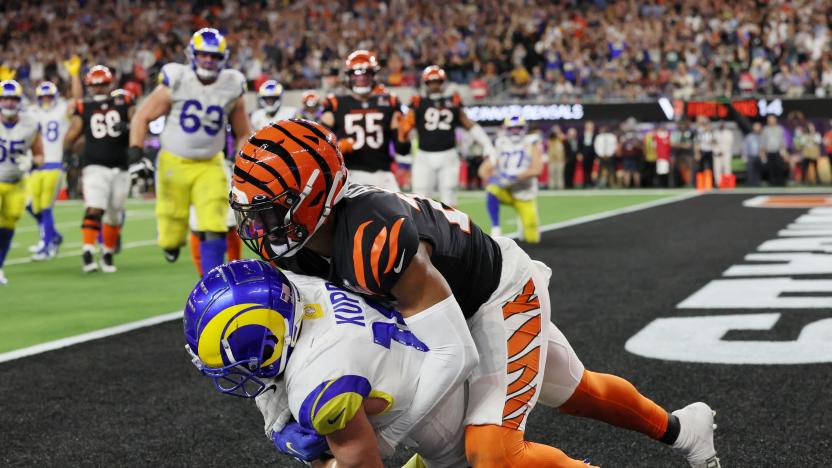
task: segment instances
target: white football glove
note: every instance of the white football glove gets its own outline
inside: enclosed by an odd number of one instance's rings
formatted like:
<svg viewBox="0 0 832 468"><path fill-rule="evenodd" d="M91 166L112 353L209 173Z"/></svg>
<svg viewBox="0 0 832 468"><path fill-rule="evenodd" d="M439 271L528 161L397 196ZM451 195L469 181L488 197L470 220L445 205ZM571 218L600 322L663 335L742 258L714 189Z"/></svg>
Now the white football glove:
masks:
<svg viewBox="0 0 832 468"><path fill-rule="evenodd" d="M267 439L272 440L273 433L281 431L292 418L292 415L289 408L287 391L284 379L262 379L266 385L266 389L259 395L255 399L255 403L262 414L264 418L264 429Z"/></svg>

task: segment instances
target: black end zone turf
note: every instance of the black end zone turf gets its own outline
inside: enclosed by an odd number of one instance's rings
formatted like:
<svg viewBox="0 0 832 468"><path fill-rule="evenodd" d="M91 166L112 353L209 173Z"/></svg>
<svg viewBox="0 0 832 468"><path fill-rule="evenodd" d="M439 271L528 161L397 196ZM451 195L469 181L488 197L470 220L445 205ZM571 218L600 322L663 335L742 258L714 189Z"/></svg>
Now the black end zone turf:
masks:
<svg viewBox="0 0 832 468"><path fill-rule="evenodd" d="M718 410L717 446L725 467L829 466L832 405L832 365L768 366L709 365L660 361L632 355L624 350L624 342L655 318L700 314L738 313L734 311L677 311L675 306L795 219L801 210L742 208L741 201L751 196L711 195L546 233L540 246L526 247L534 258L544 261L554 270L551 288L554 322L564 331L588 369L618 374L632 381L648 396L671 410L702 399ZM0 365L0 466L303 466L277 454L263 434L261 416L252 402L217 394L209 380L198 375L186 356L179 322L157 326ZM528 429L529 438L559 447L570 455L606 467L683 467L687 464L667 447L641 435L605 426L598 422L559 414L554 410L540 406L532 414ZM768 333L766 339L793 339L799 327L787 324ZM407 457L401 456L388 465L399 466Z"/></svg>

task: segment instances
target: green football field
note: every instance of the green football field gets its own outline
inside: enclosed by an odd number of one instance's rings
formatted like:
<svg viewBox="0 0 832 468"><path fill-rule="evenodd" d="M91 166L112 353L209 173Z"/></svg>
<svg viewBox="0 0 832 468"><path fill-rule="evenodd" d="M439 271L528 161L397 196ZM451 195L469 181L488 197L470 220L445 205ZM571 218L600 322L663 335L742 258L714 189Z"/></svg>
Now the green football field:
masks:
<svg viewBox="0 0 832 468"><path fill-rule="evenodd" d="M188 251L184 248L177 264L167 263L155 243L155 222L152 201L129 201L123 240L123 250L116 258L118 272L114 274L93 273L83 274L80 267L80 226L83 208L79 201L60 202L55 209L57 227L65 239L58 258L45 262L30 262L27 248L38 240L37 226L28 214L20 221L4 270L10 284L0 287L0 311L4 324L0 331L0 353L11 350L121 324L182 309L188 293L198 279ZM542 193L539 202L541 225L553 223L677 195L680 191L658 191L646 193L579 192L567 194ZM489 226L482 192L461 193L459 207L471 215L475 222L482 226ZM504 234L515 231L515 215L505 209L502 213Z"/></svg>

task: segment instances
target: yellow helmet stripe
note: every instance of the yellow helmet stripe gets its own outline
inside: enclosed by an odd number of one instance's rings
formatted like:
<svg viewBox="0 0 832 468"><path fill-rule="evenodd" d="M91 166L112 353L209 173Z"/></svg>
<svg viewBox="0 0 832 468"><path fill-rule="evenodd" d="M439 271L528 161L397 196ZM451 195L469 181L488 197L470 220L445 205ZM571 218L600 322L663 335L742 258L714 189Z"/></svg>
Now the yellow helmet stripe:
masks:
<svg viewBox="0 0 832 468"><path fill-rule="evenodd" d="M267 328L273 333L277 340L273 355L261 364L261 368L270 365L280 358L283 351L286 329L286 319L277 311L263 307L258 304L249 303L235 305L227 308L216 315L207 323L199 337L197 354L207 367L219 368L224 366L222 355L222 341L228 338L233 332L242 327L250 325L259 325Z"/></svg>

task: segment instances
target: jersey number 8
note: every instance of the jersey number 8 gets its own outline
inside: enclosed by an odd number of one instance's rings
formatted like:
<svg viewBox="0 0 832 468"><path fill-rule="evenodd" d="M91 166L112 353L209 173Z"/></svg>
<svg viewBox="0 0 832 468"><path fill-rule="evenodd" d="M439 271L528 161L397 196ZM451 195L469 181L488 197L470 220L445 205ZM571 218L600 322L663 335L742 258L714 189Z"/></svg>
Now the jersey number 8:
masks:
<svg viewBox="0 0 832 468"><path fill-rule="evenodd" d="M384 130L381 123L384 116L382 112L371 112L364 114L348 114L344 116L345 122L345 133L354 139L352 146L354 150L358 150L364 147L365 145L373 149L380 149L384 142L383 134Z"/></svg>

